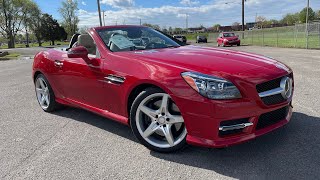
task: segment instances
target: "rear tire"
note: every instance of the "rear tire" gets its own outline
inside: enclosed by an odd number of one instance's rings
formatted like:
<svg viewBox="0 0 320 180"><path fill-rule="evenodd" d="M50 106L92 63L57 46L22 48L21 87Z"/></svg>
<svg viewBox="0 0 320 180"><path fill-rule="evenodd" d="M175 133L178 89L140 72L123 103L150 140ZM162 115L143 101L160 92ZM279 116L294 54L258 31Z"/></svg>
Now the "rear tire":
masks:
<svg viewBox="0 0 320 180"><path fill-rule="evenodd" d="M181 149L186 146L186 137L187 133L182 116L179 110L173 101L170 96L160 89L156 88L147 88L136 97L131 108L130 115L130 122L131 128L134 134L139 141L146 147L153 151L164 153L173 152ZM171 109L175 109L174 111Z"/></svg>
<svg viewBox="0 0 320 180"><path fill-rule="evenodd" d="M36 77L35 82L35 89L37 100L41 108L46 112L51 112L56 110L60 108L61 106L60 104L55 101L55 96L50 84L49 83L47 79L43 74L40 74Z"/></svg>

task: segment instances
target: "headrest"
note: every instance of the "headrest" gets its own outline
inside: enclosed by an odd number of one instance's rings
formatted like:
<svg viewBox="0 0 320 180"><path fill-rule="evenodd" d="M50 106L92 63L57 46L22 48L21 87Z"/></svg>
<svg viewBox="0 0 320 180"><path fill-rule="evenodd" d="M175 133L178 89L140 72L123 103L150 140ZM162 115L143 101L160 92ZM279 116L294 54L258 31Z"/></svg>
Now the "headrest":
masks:
<svg viewBox="0 0 320 180"><path fill-rule="evenodd" d="M91 36L87 34L82 34L84 35L80 35L78 38L78 45L83 46L87 48L90 48L95 46L94 43L94 42Z"/></svg>

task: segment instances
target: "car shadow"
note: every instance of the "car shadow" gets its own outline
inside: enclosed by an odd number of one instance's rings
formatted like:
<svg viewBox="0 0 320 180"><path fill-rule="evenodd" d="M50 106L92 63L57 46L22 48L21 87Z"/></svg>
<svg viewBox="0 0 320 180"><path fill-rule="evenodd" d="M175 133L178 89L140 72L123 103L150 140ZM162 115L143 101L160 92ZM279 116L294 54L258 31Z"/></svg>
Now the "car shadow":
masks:
<svg viewBox="0 0 320 180"><path fill-rule="evenodd" d="M239 179L318 179L320 175L320 118L311 116L298 112L294 112L290 123L283 127L270 133L253 140L246 143L222 149L214 149L189 146L183 150L175 153L166 154L150 151L150 155L160 159L185 165L212 171L222 175ZM89 124L138 143L131 131L129 127L113 121L109 120L86 111L74 108L68 108L54 113L54 114Z"/></svg>

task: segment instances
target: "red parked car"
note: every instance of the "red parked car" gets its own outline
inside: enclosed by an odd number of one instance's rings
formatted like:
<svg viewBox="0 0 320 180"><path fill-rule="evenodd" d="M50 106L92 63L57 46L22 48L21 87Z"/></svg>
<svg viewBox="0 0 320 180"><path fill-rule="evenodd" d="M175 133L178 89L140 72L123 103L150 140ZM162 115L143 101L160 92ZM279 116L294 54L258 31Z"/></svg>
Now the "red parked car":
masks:
<svg viewBox="0 0 320 180"><path fill-rule="evenodd" d="M293 74L291 69L282 63L264 56L234 51L212 48L193 46L181 46L169 37L151 28L140 26L111 26L93 28L89 30L88 34L74 35L67 50L52 49L38 53L35 57L33 65L33 75L37 100L44 111L51 112L63 105L79 107L130 126L134 134L142 144L154 151L169 152L177 150L188 144L210 147L224 147L246 141L269 132L282 126L289 122L292 112Z"/></svg>
<svg viewBox="0 0 320 180"><path fill-rule="evenodd" d="M241 42L239 38L234 33L230 32L222 32L224 33L220 33L218 38L217 39L217 46L230 46L235 45L240 46Z"/></svg>

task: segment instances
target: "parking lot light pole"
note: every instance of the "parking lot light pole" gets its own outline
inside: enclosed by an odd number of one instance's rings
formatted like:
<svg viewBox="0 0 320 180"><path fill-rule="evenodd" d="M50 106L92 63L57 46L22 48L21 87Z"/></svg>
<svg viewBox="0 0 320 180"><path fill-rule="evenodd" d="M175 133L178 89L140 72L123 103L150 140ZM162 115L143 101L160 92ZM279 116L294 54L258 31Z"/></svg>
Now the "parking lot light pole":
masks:
<svg viewBox="0 0 320 180"><path fill-rule="evenodd" d="M309 16L309 12L310 0L307 0L307 4L306 17L306 49L308 49L308 35L309 37L308 32L308 25L309 21L308 23Z"/></svg>
<svg viewBox="0 0 320 180"><path fill-rule="evenodd" d="M245 31L244 24L244 14L245 16L244 11L244 4L245 0L242 0L242 31Z"/></svg>
<svg viewBox="0 0 320 180"><path fill-rule="evenodd" d="M97 0L98 11L99 15L100 26L102 26L102 22L101 13L100 4L100 0Z"/></svg>

